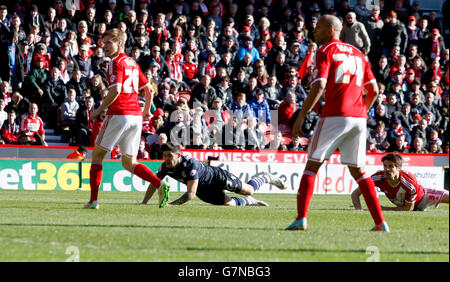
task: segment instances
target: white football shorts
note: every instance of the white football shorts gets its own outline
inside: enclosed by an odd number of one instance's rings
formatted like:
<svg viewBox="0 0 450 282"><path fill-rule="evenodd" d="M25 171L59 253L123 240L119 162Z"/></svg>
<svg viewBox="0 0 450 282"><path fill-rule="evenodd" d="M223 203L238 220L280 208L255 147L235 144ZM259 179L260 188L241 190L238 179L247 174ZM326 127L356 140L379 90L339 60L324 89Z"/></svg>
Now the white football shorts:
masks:
<svg viewBox="0 0 450 282"><path fill-rule="evenodd" d="M445 190L438 190L434 189L424 188L425 193L422 199L418 205L415 209L418 210L423 211L430 207L434 207L433 206L437 209L445 193Z"/></svg>
<svg viewBox="0 0 450 282"><path fill-rule="evenodd" d="M142 116L124 115L107 115L104 120L96 140L95 144L108 151L112 151L115 146L118 145L123 155L131 157L137 156L142 130L142 125L143 123Z"/></svg>
<svg viewBox="0 0 450 282"><path fill-rule="evenodd" d="M366 126L367 122L365 118L349 117L326 117L319 119L308 147L308 159L313 161L322 162L329 159L332 154L339 148L340 153L341 163L344 164L355 167L361 167L365 165L366 159Z"/></svg>

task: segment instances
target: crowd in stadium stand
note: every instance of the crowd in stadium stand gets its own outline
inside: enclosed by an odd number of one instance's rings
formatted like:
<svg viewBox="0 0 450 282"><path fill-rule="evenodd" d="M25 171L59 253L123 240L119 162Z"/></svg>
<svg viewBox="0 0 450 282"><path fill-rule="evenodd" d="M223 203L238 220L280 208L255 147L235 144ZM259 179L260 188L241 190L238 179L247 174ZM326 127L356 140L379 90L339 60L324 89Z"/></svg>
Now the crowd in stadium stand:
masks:
<svg viewBox="0 0 450 282"><path fill-rule="evenodd" d="M449 96L449 17L440 18L439 12L421 10L420 1L379 1L380 5L366 7L366 1L360 0L352 7L347 0L300 1L284 0L100 0L0 1L0 144L27 144L46 145L45 130L49 128L62 135L74 146L93 146L106 112L93 122L89 120L89 113L100 104L107 93L106 71L109 59L103 55L101 36L109 28L118 28L127 34L125 52L135 59L154 87L155 93L151 119L144 121L139 159L161 159L161 154L158 149L162 143L176 139L186 148L256 150L267 149L305 151L320 114L320 103L307 117L303 127L304 136L291 138L291 127L310 89L314 51L318 48L313 39L313 29L322 14L334 14L343 20L342 40L357 47L368 57L379 85L380 94L369 114L367 152L449 153L449 140L447 136ZM448 0L442 6L442 14L448 14ZM113 158L120 158L119 148L112 153Z"/></svg>

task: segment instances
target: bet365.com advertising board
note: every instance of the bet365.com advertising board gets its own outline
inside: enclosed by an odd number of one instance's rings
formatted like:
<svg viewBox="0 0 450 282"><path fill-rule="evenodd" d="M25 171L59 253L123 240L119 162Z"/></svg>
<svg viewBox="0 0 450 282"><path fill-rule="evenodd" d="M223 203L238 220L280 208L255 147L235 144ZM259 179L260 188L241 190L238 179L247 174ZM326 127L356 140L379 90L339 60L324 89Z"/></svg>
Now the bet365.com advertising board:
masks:
<svg viewBox="0 0 450 282"><path fill-rule="evenodd" d="M90 161L44 160L26 160L0 159L0 190L63 190L70 191L79 189L90 190L89 179ZM265 171L272 173L284 181L287 189L281 190L269 185L265 185L257 192L262 193L297 193L300 181L305 164L252 162L232 162L212 161L211 165L221 167L247 182L254 176L260 175ZM326 164L319 171L316 181L314 194L349 194L358 186L351 176L346 166L339 164ZM121 191L125 192L134 191L145 192L149 184L124 169L120 161L103 161L103 177L100 191ZM408 166L403 168L415 174L420 184L426 187L436 189L444 189L444 171L442 167L430 167ZM170 178L166 178L171 187L171 191L186 191L186 186ZM156 174L162 162L142 162ZM372 174L379 170L383 169L382 166L368 165L366 169L367 173Z"/></svg>
<svg viewBox="0 0 450 282"><path fill-rule="evenodd" d="M36 160L6 160L2 159L0 162L0 189L9 190L64 190L71 191L80 188L83 190L90 190L89 181L89 172L91 163L86 161L74 161ZM146 191L148 183L124 169L120 161L103 161L103 175L102 184L100 188L101 191ZM156 173L162 162L145 162L144 164Z"/></svg>

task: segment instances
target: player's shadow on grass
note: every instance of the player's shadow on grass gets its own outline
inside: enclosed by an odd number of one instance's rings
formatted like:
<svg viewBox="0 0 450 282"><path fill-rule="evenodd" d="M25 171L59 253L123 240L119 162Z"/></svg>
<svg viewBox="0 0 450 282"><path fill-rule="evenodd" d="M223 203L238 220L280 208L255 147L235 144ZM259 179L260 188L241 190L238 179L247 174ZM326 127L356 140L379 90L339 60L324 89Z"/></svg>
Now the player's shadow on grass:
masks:
<svg viewBox="0 0 450 282"><path fill-rule="evenodd" d="M259 249L251 248L228 248L230 247L222 248L211 248L191 247L187 247L183 250L194 251L211 251L215 252L217 251L254 252L261 252L274 251L281 252L279 251L288 252L296 252L327 253L366 253L366 249L341 249L337 250L333 249L315 248L289 248L285 249L273 248L263 248ZM383 251L382 254L403 254L426 255L437 255L448 254L448 252L434 251Z"/></svg>
<svg viewBox="0 0 450 282"><path fill-rule="evenodd" d="M239 230L249 230L272 231L278 231L281 229L273 228L244 227L228 226L185 226L153 225L142 225L136 224L132 225L126 224L121 225L103 224L61 224L31 223L0 223L0 227L3 226L9 226L32 227L72 227L103 228L149 228L158 229L162 228L177 229L224 229L228 230L232 229Z"/></svg>
<svg viewBox="0 0 450 282"><path fill-rule="evenodd" d="M249 230L281 231L277 228L268 228L224 226L184 226L144 225L131 225L89 224L56 224L34 223L0 223L0 227L3 226L37 227L69 227L84 228L82 227L91 228L157 228L186 229L190 228L197 229L222 229ZM267 248L261 249L247 248L230 249L228 246L223 248L212 248L188 247L183 249L190 251L237 251L242 252L273 251L296 252L303 252L334 253L338 252L351 253L366 253L366 249L355 249L339 250L315 248L303 248L273 249ZM386 254L399 254L434 255L450 254L448 252L434 251L382 251Z"/></svg>

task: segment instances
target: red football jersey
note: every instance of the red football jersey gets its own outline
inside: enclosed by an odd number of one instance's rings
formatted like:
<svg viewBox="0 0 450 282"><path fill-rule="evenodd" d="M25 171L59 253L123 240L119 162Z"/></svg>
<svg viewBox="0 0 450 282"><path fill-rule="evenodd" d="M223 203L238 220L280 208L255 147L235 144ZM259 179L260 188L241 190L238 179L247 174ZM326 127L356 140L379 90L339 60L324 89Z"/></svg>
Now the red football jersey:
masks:
<svg viewBox="0 0 450 282"><path fill-rule="evenodd" d="M192 63L185 62L182 66L182 69L185 76L190 79L194 79L194 78L198 73L198 69L196 64Z"/></svg>
<svg viewBox="0 0 450 282"><path fill-rule="evenodd" d="M416 203L416 207L422 199L424 195L424 189L418 182L416 178L412 173L402 170L401 169L399 179L399 183L394 187L390 185L387 179L384 171L380 171L372 175L372 179L377 187L379 187L382 192L384 192L388 199L393 203L398 206L403 206L407 202L412 203Z"/></svg>
<svg viewBox="0 0 450 282"><path fill-rule="evenodd" d="M125 53L121 53L116 57L111 60L108 66L107 79L110 88L113 86L120 85L120 93L117 98L108 108L107 115L142 115L142 111L138 100L139 91L149 83L147 77L144 75L139 66L132 58L128 57Z"/></svg>
<svg viewBox="0 0 450 282"><path fill-rule="evenodd" d="M28 130L33 133L38 133L39 135L43 135L45 134L44 125L42 119L38 116L34 117L34 118L28 115L26 115L22 120L20 129L21 131Z"/></svg>
<svg viewBox="0 0 450 282"><path fill-rule="evenodd" d="M339 40L332 40L318 49L315 53L313 79L312 84L320 80L326 81L325 96L325 104L321 112L321 117L334 116L363 117L367 118L367 112L363 97L363 86L375 80L375 78L369 64L361 51L354 47Z"/></svg>

